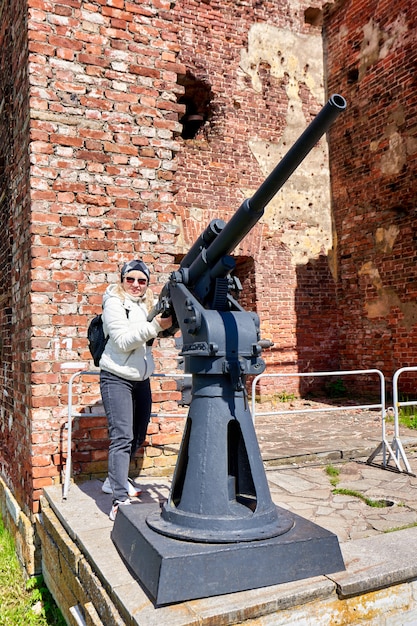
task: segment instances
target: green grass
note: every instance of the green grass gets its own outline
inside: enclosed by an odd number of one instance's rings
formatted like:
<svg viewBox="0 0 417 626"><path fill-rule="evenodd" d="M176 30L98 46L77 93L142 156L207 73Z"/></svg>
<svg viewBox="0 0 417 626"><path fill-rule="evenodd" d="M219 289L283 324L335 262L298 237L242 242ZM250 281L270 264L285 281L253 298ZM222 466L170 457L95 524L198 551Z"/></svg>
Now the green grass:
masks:
<svg viewBox="0 0 417 626"><path fill-rule="evenodd" d="M335 487L332 491L333 494L338 495L345 495L359 498L369 506L376 508L383 508L387 506L386 501L382 500L374 500L365 496L360 492L354 490L339 488L335 488L339 482L340 470L332 465L331 464L326 466L325 470L327 475L329 476L331 485Z"/></svg>
<svg viewBox="0 0 417 626"><path fill-rule="evenodd" d="M398 414L399 420L400 425L409 429L417 429L417 407L413 406L404 406L406 407L401 407Z"/></svg>
<svg viewBox="0 0 417 626"><path fill-rule="evenodd" d="M327 386L326 390L330 398L338 398L345 397L347 393L347 390L344 382L342 378L338 378L332 380Z"/></svg>
<svg viewBox="0 0 417 626"><path fill-rule="evenodd" d="M16 554L13 538L4 526L2 519L0 517L0 626L65 626L66 623L47 588L41 575L34 577L25 582L24 576Z"/></svg>
<svg viewBox="0 0 417 626"><path fill-rule="evenodd" d="M297 396L293 393L289 393L285 391L281 391L281 392L275 395L274 398L279 402L283 403L295 400Z"/></svg>
<svg viewBox="0 0 417 626"><path fill-rule="evenodd" d="M399 407L398 414L399 424L404 427L410 429L417 430L417 405L411 405ZM409 398L406 396L400 396L400 402L408 402ZM387 419L387 421L392 423L394 421L394 417L392 413Z"/></svg>
<svg viewBox="0 0 417 626"><path fill-rule="evenodd" d="M340 488L332 489L332 493L336 495L345 495L355 497L360 499L366 504L371 507L376 508L384 508L388 505L385 500L374 500L365 496L360 492L353 490Z"/></svg>
<svg viewBox="0 0 417 626"><path fill-rule="evenodd" d="M417 522L416 522L405 525L396 527L382 531L385 533L395 532L401 530L403 530L413 528L417 526Z"/></svg>
<svg viewBox="0 0 417 626"><path fill-rule="evenodd" d="M339 482L339 478L340 470L331 465L327 465L325 470L328 476L330 477L330 481L331 485L335 487L338 483Z"/></svg>

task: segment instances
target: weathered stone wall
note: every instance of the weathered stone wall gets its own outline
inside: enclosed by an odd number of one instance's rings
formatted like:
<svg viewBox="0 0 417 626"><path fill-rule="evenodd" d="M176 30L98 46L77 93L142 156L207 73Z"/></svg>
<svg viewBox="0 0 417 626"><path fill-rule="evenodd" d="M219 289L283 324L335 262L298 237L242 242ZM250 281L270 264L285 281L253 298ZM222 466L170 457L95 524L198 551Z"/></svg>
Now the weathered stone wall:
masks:
<svg viewBox="0 0 417 626"><path fill-rule="evenodd" d="M382 370L388 380L399 367L416 365L417 321L416 217L417 123L416 60L417 5L407 0L399 0L394 13L390 2L354 2L350 0L328 8L325 36L327 48L329 90L340 89L348 101L348 109L341 124L334 127L331 136L337 148L331 163L333 187L337 272L341 368L348 369L377 367ZM415 383L408 388L415 390Z"/></svg>
<svg viewBox="0 0 417 626"><path fill-rule="evenodd" d="M87 626L121 626L125 623L105 587L80 549L66 531L47 502L43 498L42 505L43 514L41 520L37 520L36 528L42 545L42 573L46 583L61 611L67 623L71 626L77 626L82 618Z"/></svg>
<svg viewBox="0 0 417 626"><path fill-rule="evenodd" d="M36 534L32 517L27 515L19 504L13 493L7 486L4 480L0 476L0 513L1 519L4 525L13 537L16 554L27 576L33 576L41 571L41 555L40 542L39 538Z"/></svg>

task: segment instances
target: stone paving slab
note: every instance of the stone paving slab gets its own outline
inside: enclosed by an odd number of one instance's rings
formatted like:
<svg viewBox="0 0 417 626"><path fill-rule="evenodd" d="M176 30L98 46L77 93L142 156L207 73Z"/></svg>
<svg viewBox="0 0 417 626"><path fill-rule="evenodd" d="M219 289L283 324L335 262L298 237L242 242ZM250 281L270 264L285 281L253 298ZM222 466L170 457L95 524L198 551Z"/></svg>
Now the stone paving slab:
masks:
<svg viewBox="0 0 417 626"><path fill-rule="evenodd" d="M58 486L45 488L45 496L66 530L76 537L76 542L92 564L103 585L116 605L129 617L129 622L136 625L159 626L166 623L175 626L197 626L205 620L214 619L211 623L220 624L236 623L238 617L245 620L299 604L329 597L335 592L336 584L324 575L298 581L219 596L186 601L173 605L156 607L142 586L125 566L110 537L111 524L107 531L101 526L94 535L91 530L85 531L82 519L75 510L82 504L85 518L93 514L102 498L100 481L95 480L81 485L71 485L68 500L62 500L62 489ZM150 488L146 493L146 498L157 502L162 489L162 482L157 478L157 489L153 489L152 482L147 480L145 486ZM107 515L103 512L103 525L108 523ZM87 505L86 494L90 501Z"/></svg>
<svg viewBox="0 0 417 626"><path fill-rule="evenodd" d="M347 571L329 575L339 586L341 598L360 594L364 591L375 590L386 586L390 586L405 580L415 579L417 575L417 560L413 550L409 547L416 545L417 537L417 527L405 530L350 542L343 543L343 555Z"/></svg>
<svg viewBox="0 0 417 626"><path fill-rule="evenodd" d="M172 607L155 607L146 592L125 566L110 538L111 524L107 516L111 498L101 492L101 482L96 480L71 487L68 499L63 502L61 488L57 486L46 489L47 498L65 526L76 539L77 543L93 565L106 589L131 618L133 624L146 624L150 626L168 623L178 626L198 624L203 617L212 616L219 623L233 623L236 614L248 618L305 603L315 599L333 596L337 585L340 598L364 593L417 576L417 561L410 546L415 544L417 537L417 527L385 534L377 523L385 520L391 528L417 522L416 476L394 475L388 471L352 461L340 465L340 485L348 484L360 491L362 480L366 492L378 495L386 492L392 478L403 501L397 500L394 506L373 510L356 497L332 495L329 478L323 466L289 467L266 471L274 501L284 508L298 513L335 533L338 537L347 571L270 587L180 603ZM143 480L144 492L142 498L149 502L159 502L168 495L169 480L148 478ZM98 521L96 530L91 529L92 520Z"/></svg>
<svg viewBox="0 0 417 626"><path fill-rule="evenodd" d="M399 474L356 461L350 461L331 465L339 472L337 485L333 486L326 470L326 465L322 464L267 470L267 476L273 500L276 504L305 517L336 534L341 542L374 536L393 529L400 528L417 522L417 478L408 474ZM372 500L384 502L388 505L377 508L368 505L357 496L333 494L335 488L357 492ZM417 458L414 452L409 459L412 466L417 467Z"/></svg>

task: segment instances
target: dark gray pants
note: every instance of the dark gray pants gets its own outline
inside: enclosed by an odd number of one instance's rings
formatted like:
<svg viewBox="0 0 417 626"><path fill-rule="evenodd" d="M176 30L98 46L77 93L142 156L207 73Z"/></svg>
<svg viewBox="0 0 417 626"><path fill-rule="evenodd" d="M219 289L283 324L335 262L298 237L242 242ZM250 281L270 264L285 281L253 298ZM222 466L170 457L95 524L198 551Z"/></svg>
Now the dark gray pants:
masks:
<svg viewBox="0 0 417 626"><path fill-rule="evenodd" d="M150 380L138 381L130 381L105 371L100 371L100 389L104 407L108 422L110 442L108 464L108 472L110 484L113 490L113 501L125 501L128 497L126 486L130 461L145 439L148 425L150 419L152 400L151 395Z"/></svg>

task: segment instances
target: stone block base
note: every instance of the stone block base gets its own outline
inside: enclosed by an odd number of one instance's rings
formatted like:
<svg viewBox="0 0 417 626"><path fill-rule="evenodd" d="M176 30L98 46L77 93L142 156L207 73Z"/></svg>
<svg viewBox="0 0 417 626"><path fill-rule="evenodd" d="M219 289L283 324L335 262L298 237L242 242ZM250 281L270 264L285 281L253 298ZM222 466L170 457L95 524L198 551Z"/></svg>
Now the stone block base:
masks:
<svg viewBox="0 0 417 626"><path fill-rule="evenodd" d="M202 598L289 582L344 570L345 568L337 537L332 533L294 514L294 525L288 532L270 539L231 543L200 543L175 539L159 534L149 527L146 520L159 509L154 505L133 504L129 507L119 507L111 537L116 547L128 566L146 588L158 606L193 599Z"/></svg>

